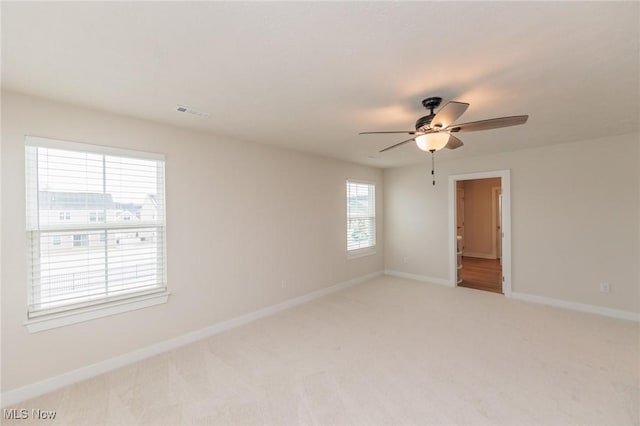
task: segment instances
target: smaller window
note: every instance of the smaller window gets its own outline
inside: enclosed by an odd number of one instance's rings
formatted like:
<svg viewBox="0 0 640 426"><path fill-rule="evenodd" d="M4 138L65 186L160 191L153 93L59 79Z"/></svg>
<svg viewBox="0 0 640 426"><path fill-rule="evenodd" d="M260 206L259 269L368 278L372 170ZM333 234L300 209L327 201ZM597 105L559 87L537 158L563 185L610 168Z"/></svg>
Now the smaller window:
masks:
<svg viewBox="0 0 640 426"><path fill-rule="evenodd" d="M375 185L370 183L352 181L348 180L347 183L347 251L351 254L357 254L356 250L375 248L376 243L375 196Z"/></svg>

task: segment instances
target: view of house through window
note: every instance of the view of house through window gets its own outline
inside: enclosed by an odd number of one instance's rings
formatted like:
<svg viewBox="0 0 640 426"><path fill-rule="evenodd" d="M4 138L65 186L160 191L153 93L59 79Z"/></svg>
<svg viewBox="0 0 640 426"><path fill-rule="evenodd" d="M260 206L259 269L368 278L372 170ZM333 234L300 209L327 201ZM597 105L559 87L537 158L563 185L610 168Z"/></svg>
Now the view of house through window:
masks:
<svg viewBox="0 0 640 426"><path fill-rule="evenodd" d="M375 184L347 180L347 250L352 251L367 248L375 247L376 243L375 226Z"/></svg>
<svg viewBox="0 0 640 426"><path fill-rule="evenodd" d="M28 137L26 142L27 176L27 222L29 271L29 317L36 316L82 306L93 305L165 290L164 205L164 161L160 155L109 149L108 148Z"/></svg>

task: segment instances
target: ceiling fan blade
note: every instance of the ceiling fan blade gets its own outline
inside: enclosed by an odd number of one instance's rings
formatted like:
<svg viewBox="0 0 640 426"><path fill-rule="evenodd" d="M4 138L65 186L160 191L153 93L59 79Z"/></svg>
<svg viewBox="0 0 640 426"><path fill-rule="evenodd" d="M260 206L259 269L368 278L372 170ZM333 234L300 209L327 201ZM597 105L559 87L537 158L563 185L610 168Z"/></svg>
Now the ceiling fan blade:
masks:
<svg viewBox="0 0 640 426"><path fill-rule="evenodd" d="M406 143L414 140L414 138L410 138L410 139L405 140L383 149L380 151L379 152L381 153L392 149L402 145Z"/></svg>
<svg viewBox="0 0 640 426"><path fill-rule="evenodd" d="M452 124L466 111L470 104L461 102L449 101L445 106L441 108L439 112L435 115L430 124L430 128L437 128L444 129Z"/></svg>
<svg viewBox="0 0 640 426"><path fill-rule="evenodd" d="M416 134L416 131L381 131L377 132L362 132L358 133L359 135L372 134L399 134L397 133L404 134L412 134L410 135Z"/></svg>
<svg viewBox="0 0 640 426"><path fill-rule="evenodd" d="M453 125L447 130L451 132L474 131L485 130L520 125L526 123L528 115L503 117L466 123Z"/></svg>
<svg viewBox="0 0 640 426"><path fill-rule="evenodd" d="M448 143L445 146L445 148L450 149L455 149L460 147L463 146L463 142L459 139L453 135L450 134Z"/></svg>

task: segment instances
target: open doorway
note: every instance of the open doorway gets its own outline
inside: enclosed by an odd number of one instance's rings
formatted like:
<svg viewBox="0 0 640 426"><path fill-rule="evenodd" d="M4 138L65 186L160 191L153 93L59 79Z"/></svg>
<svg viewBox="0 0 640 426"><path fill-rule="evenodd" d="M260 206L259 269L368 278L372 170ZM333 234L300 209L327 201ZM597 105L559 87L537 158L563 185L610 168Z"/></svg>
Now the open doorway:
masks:
<svg viewBox="0 0 640 426"><path fill-rule="evenodd" d="M510 210L509 206L510 176L509 171L497 171L450 176L450 236L452 244L451 267L455 285L503 294L510 296L511 289L510 276L511 261L510 256Z"/></svg>
<svg viewBox="0 0 640 426"><path fill-rule="evenodd" d="M456 181L456 193L457 197L456 212L459 265L458 266L458 286L498 293L502 293L502 268L500 258L500 238L496 237L500 229L500 219L499 214L500 206L501 178L491 178L460 180Z"/></svg>

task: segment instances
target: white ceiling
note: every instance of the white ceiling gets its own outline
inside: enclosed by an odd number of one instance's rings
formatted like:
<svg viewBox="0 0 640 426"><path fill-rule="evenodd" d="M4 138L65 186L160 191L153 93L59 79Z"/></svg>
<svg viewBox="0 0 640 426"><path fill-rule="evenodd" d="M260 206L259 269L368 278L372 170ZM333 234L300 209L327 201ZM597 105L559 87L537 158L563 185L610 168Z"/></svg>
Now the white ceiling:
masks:
<svg viewBox="0 0 640 426"><path fill-rule="evenodd" d="M195 129L240 140L271 144L381 167L397 166L427 160L413 143L380 155L377 150L402 140L402 136L357 136L358 131L413 129L414 120L427 113L420 103L424 97L437 96L472 104L459 122L529 113L529 122L523 126L459 135L466 145L456 151L442 150L441 158L456 158L633 132L640 129L640 2L538 2L422 2L400 3L321 2L315 3L130 2L2 3L2 85L6 89ZM189 105L212 114L205 119L174 112L176 104Z"/></svg>

